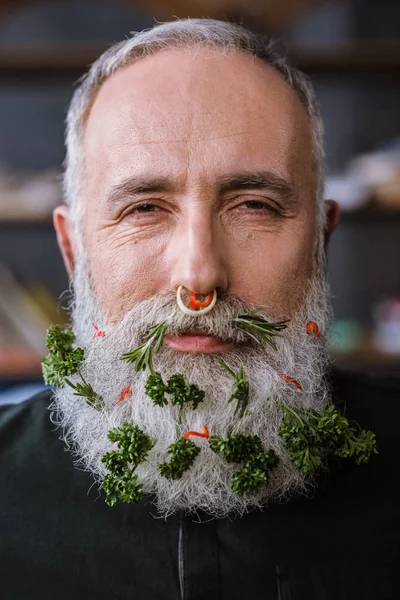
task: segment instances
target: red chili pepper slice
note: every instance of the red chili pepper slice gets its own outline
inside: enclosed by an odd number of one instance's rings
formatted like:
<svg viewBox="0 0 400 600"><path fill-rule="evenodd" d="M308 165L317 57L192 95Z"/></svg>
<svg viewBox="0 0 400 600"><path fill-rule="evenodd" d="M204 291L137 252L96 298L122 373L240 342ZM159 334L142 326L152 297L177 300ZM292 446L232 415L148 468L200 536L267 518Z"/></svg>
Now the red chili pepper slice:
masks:
<svg viewBox="0 0 400 600"><path fill-rule="evenodd" d="M93 328L94 326L95 332L93 336L94 337L104 337L105 335L105 331L101 330L93 323L92 324Z"/></svg>
<svg viewBox="0 0 400 600"><path fill-rule="evenodd" d="M318 324L314 321L309 321L306 325L306 330L308 335L312 335L313 334L318 338L320 338L320 329Z"/></svg>
<svg viewBox="0 0 400 600"><path fill-rule="evenodd" d="M128 398L132 396L132 390L130 386L125 388L121 391L120 397L117 403L124 401L127 397Z"/></svg>
<svg viewBox="0 0 400 600"><path fill-rule="evenodd" d="M295 379L294 378L284 374L280 374L279 372L279 376L286 382L289 383L293 383L298 391L302 393L303 389L300 383Z"/></svg>
<svg viewBox="0 0 400 600"><path fill-rule="evenodd" d="M210 436L208 429L204 424L202 427L202 429L203 433L198 432L194 431L189 431L185 433L183 437L187 440L188 440L190 436L196 436L208 439Z"/></svg>
<svg viewBox="0 0 400 600"><path fill-rule="evenodd" d="M207 294L205 300L201 301L196 298L197 294L193 291L192 290L190 294L189 305L188 303L189 308L198 309L203 308L209 306L213 298L214 294L214 292Z"/></svg>

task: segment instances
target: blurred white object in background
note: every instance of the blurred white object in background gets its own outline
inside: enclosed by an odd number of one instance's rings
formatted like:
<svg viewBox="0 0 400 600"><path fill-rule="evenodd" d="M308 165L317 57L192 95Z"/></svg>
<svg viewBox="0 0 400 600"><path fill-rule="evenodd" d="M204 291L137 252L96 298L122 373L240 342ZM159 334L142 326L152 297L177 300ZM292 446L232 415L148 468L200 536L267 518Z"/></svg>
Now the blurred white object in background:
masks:
<svg viewBox="0 0 400 600"><path fill-rule="evenodd" d="M400 297L388 297L377 304L373 312L375 327L373 338L375 345L384 352L391 353L400 353Z"/></svg>
<svg viewBox="0 0 400 600"><path fill-rule="evenodd" d="M363 181L363 183L371 188L375 188L387 182L397 178L400 172L400 151L379 151L360 155L351 160L346 171L350 176Z"/></svg>
<svg viewBox="0 0 400 600"><path fill-rule="evenodd" d="M33 220L50 219L53 209L62 202L61 177L60 172L56 170L49 170L38 173L29 173L17 172L10 170L3 166L0 166L0 220Z"/></svg>
<svg viewBox="0 0 400 600"><path fill-rule="evenodd" d="M333 175L326 178L324 195L325 199L332 199L336 200L341 208L345 211L357 210L367 204L370 198L370 186L365 184L365 183L356 177L346 174L338 175Z"/></svg>

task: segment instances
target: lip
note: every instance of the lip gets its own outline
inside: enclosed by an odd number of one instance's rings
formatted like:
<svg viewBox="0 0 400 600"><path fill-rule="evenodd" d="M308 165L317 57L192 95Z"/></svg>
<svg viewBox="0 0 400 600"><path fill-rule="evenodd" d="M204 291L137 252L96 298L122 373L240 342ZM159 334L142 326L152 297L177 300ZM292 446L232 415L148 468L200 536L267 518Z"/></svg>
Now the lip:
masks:
<svg viewBox="0 0 400 600"><path fill-rule="evenodd" d="M232 348L232 343L222 341L222 340L214 336L201 333L190 332L176 336L172 336L166 335L164 339L164 344L174 350L191 353L211 353L226 352Z"/></svg>

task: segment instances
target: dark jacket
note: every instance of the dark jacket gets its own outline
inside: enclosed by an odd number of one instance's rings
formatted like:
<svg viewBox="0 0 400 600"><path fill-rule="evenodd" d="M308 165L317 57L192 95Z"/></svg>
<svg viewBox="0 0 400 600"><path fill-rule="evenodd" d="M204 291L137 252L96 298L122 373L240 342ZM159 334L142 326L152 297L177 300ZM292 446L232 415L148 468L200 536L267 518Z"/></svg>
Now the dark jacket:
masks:
<svg viewBox="0 0 400 600"><path fill-rule="evenodd" d="M92 481L91 475L76 468L49 416L50 392L44 392L17 406L3 407L0 413L0 597L4 600L218 600L396 600L400 598L400 531L399 474L400 384L336 373L332 380L335 401L348 417L376 433L379 453L367 465L357 466L350 461L333 461L329 471L320 475L317 486L311 498L293 498L290 502L272 505L263 511L253 511L241 518L210 519L201 513L196 517L178 514L166 519L155 518L155 509L148 500L136 505L107 506Z"/></svg>

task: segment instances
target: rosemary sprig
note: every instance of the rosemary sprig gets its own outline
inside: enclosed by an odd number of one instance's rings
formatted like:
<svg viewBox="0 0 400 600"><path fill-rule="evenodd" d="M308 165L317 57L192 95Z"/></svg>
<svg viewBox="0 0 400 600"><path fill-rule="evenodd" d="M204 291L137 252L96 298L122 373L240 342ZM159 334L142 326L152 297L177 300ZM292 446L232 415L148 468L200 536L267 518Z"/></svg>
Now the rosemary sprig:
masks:
<svg viewBox="0 0 400 600"><path fill-rule="evenodd" d="M153 352L157 353L162 346L167 326L164 320L150 328L144 337L145 342L135 349L131 351L124 353L121 358L129 363L132 363L136 372L143 370L145 370L147 366L153 374L154 373L153 360Z"/></svg>
<svg viewBox="0 0 400 600"><path fill-rule="evenodd" d="M171 456L170 462L159 463L158 467L161 474L168 479L173 480L180 479L186 470L187 471L193 464L195 459L200 452L200 448L192 441L182 437L168 447L168 452Z"/></svg>
<svg viewBox="0 0 400 600"><path fill-rule="evenodd" d="M113 507L119 500L126 503L137 503L143 496L143 484L138 481L138 477L134 472L138 465L146 460L149 452L153 447L155 443L150 437L138 427L125 422L124 424L109 431L108 436L109 440L118 444L118 450L114 450L107 453L103 456L102 461L109 472L103 479L102 486L106 493L106 503Z"/></svg>
<svg viewBox="0 0 400 600"><path fill-rule="evenodd" d="M353 458L357 464L368 462L372 454L377 454L375 434L368 430L361 430L359 434L349 423L348 419L341 414L333 405L325 405L321 411L300 409L296 410L280 402L285 413L280 426L279 433L285 443L288 452L293 464L307 474L312 473L321 465L323 455L328 451L333 452L336 456L346 458Z"/></svg>
<svg viewBox="0 0 400 600"><path fill-rule="evenodd" d="M64 383L64 377L76 374L84 357L84 350L81 348L72 348L75 341L75 336L71 329L65 329L58 325L51 325L47 332L46 345L49 351L48 355L42 361L42 372L45 383L49 385L63 387Z"/></svg>
<svg viewBox="0 0 400 600"><path fill-rule="evenodd" d="M240 366L239 370L235 373L227 364L222 361L220 361L221 366L233 377L234 381L234 389L231 395L228 400L228 403L235 399L237 400L236 406L234 411L234 415L238 414L239 417L243 417L246 411L247 406L249 401L249 381L244 378L243 365Z"/></svg>
<svg viewBox="0 0 400 600"><path fill-rule="evenodd" d="M232 319L236 323L238 328L243 330L258 342L265 342L276 352L278 348L273 339L275 337L284 337L280 332L287 328L288 320L275 322L268 322L265 318L258 314L261 309L257 309L246 314L238 314Z"/></svg>
<svg viewBox="0 0 400 600"><path fill-rule="evenodd" d="M85 398L88 405L97 410L101 410L104 406L104 401L103 399L84 378L80 371L78 369L78 373L81 379L81 382L73 383L67 378L64 379L65 383L75 390L74 395Z"/></svg>

